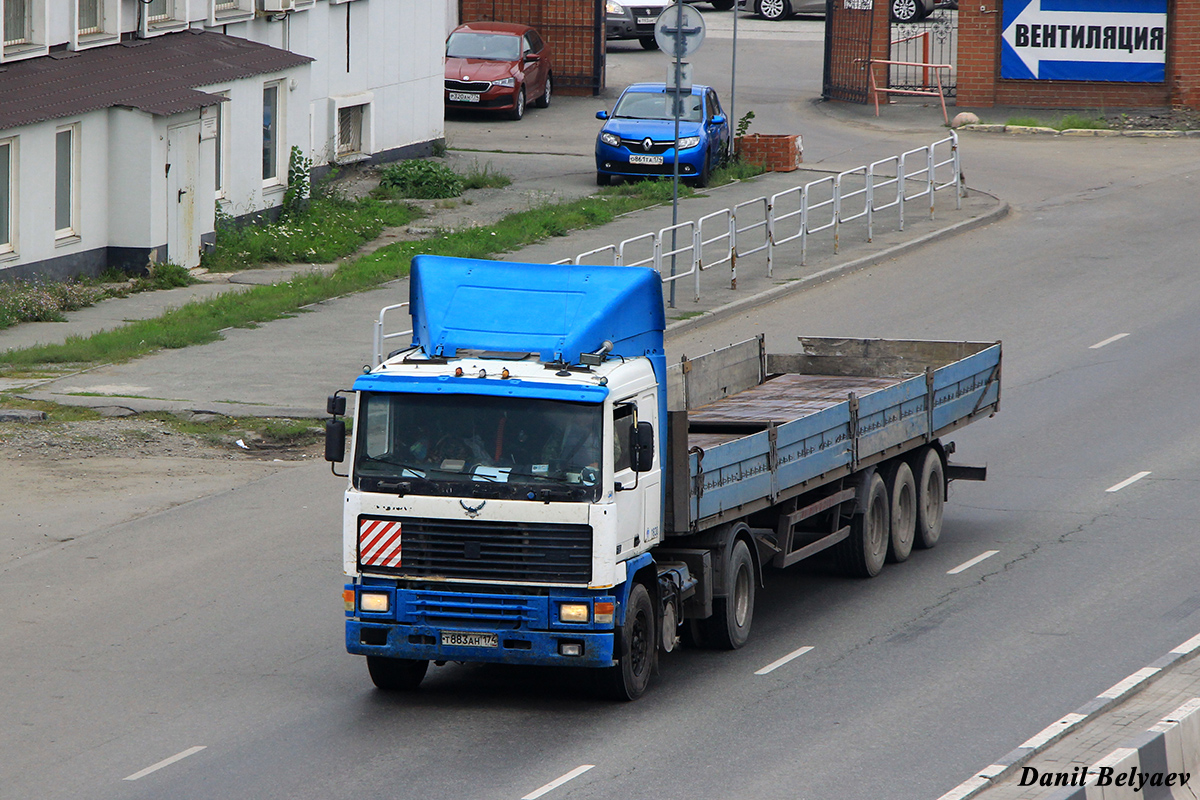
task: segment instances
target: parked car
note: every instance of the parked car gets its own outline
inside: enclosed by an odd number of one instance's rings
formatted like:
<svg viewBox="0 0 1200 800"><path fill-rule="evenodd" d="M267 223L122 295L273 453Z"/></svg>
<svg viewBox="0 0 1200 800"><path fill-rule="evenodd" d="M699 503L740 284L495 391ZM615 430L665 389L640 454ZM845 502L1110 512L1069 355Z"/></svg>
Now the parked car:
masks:
<svg viewBox="0 0 1200 800"><path fill-rule="evenodd" d="M826 0L737 0L737 7L739 11L754 13L768 20L776 21L798 14L824 15L826 11ZM889 10L891 19L896 22L915 22L929 15L934 9L937 0L889 0ZM952 0L942 0L947 3Z"/></svg>
<svg viewBox="0 0 1200 800"><path fill-rule="evenodd" d="M732 9L735 4L735 0L683 0L688 3L692 4L700 2L707 3L716 11L726 11Z"/></svg>
<svg viewBox="0 0 1200 800"><path fill-rule="evenodd" d="M631 0L625 3L618 0L606 0L605 8L606 14L606 36L608 40L626 40L637 39L643 48L649 50L659 49L654 36L654 23L665 7L671 4L673 0Z"/></svg>
<svg viewBox="0 0 1200 800"><path fill-rule="evenodd" d="M738 11L757 14L767 20L776 21L784 19L796 14L826 15L826 0L737 0L737 7Z"/></svg>
<svg viewBox="0 0 1200 800"><path fill-rule="evenodd" d="M936 0L889 0L890 17L893 22L905 23L916 22L928 16L932 13L935 7Z"/></svg>
<svg viewBox="0 0 1200 800"><path fill-rule="evenodd" d="M445 63L445 107L450 108L463 108L506 112L511 119L519 120L524 116L527 101L542 109L550 105L553 87L553 69L550 49L536 30L526 25L497 22L473 22L457 26L447 39Z"/></svg>
<svg viewBox="0 0 1200 800"><path fill-rule="evenodd" d="M664 176L673 174L676 157L675 144L674 103L678 94L661 83L639 83L627 87L617 101L612 112L598 111L597 118L605 121L597 137L596 154L597 185L608 185L614 177ZM693 85L690 93L680 93L679 155L680 175L694 185L700 187L707 185L712 170L720 166L728 156L731 140L730 126L715 91L707 86Z"/></svg>

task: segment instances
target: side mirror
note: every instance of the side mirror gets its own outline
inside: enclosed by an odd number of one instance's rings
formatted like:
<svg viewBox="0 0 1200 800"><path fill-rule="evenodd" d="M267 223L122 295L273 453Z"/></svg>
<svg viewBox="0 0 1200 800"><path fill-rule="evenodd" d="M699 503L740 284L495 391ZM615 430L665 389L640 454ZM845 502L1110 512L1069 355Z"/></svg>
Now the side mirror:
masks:
<svg viewBox="0 0 1200 800"><path fill-rule="evenodd" d="M342 463L345 459L346 433L346 426L344 421L339 419L330 419L325 422L325 460L332 463Z"/></svg>
<svg viewBox="0 0 1200 800"><path fill-rule="evenodd" d="M343 416L346 412L346 397L336 394L327 397L327 404L326 413L332 416Z"/></svg>
<svg viewBox="0 0 1200 800"><path fill-rule="evenodd" d="M528 63L531 62L536 62L541 60L541 56L539 54L530 52L524 55L524 61Z"/></svg>
<svg viewBox="0 0 1200 800"><path fill-rule="evenodd" d="M715 125L721 125L725 124L726 120L725 116L721 114L717 114L712 117L711 123Z"/></svg>
<svg viewBox="0 0 1200 800"><path fill-rule="evenodd" d="M602 110L596 112L596 118L600 120L607 120L609 117L608 111Z"/></svg>
<svg viewBox="0 0 1200 800"><path fill-rule="evenodd" d="M654 433L652 424L648 422L639 422L634 432L632 446L632 451L630 455L631 467L635 472L647 472L653 467L654 459Z"/></svg>

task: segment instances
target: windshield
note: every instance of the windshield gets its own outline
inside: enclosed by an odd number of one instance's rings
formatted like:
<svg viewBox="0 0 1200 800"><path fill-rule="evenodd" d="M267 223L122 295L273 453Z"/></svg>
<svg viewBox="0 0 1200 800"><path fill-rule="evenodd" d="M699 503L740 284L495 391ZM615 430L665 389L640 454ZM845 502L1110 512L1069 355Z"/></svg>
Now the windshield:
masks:
<svg viewBox="0 0 1200 800"><path fill-rule="evenodd" d="M626 92L620 99L614 109L613 116L638 119L646 119L669 120L674 119L673 100L675 95L670 93ZM683 121L698 122L702 120L701 102L702 98L697 95L683 96L683 106L680 117Z"/></svg>
<svg viewBox="0 0 1200 800"><path fill-rule="evenodd" d="M522 38L514 35L466 32L455 32L447 40L446 56L452 58L468 58L503 61L515 61L520 59Z"/></svg>
<svg viewBox="0 0 1200 800"><path fill-rule="evenodd" d="M601 463L602 405L552 400L489 396L364 393L360 395L355 458L355 482L361 490L408 494L574 501L598 501Z"/></svg>

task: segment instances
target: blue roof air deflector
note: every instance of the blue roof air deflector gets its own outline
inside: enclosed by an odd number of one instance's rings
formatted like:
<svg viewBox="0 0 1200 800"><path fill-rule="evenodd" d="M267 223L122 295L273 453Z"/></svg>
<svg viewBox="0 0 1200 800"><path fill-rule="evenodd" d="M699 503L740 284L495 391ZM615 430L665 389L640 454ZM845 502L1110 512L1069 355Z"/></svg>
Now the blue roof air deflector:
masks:
<svg viewBox="0 0 1200 800"><path fill-rule="evenodd" d="M544 362L561 361L578 364L581 353L598 351L606 340L613 342L612 355L635 357L662 353L665 323L660 275L648 268L513 263L418 254L412 261L410 281L410 309L414 323L413 342L431 355L453 357L459 349L536 352Z"/></svg>

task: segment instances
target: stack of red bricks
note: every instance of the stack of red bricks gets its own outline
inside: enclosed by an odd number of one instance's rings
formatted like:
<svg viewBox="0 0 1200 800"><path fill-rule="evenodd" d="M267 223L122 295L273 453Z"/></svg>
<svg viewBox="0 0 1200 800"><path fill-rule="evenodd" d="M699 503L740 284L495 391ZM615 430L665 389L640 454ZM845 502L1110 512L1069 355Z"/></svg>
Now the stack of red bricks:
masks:
<svg viewBox="0 0 1200 800"><path fill-rule="evenodd" d="M743 162L762 165L767 171L786 172L797 170L802 162L802 144L800 135L786 134L750 134L735 138L735 148L739 157Z"/></svg>

